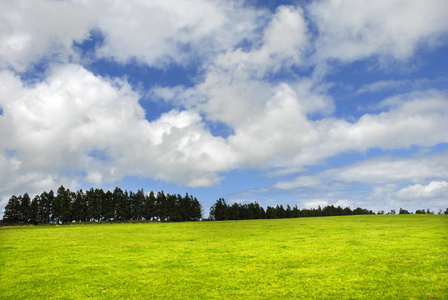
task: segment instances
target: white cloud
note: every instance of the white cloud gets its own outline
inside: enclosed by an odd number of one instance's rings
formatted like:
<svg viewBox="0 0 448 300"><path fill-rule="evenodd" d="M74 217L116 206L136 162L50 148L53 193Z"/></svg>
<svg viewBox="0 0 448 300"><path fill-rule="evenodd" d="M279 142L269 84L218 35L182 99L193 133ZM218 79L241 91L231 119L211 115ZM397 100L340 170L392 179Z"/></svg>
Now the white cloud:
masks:
<svg viewBox="0 0 448 300"><path fill-rule="evenodd" d="M316 43L316 60L337 59L350 62L373 55L391 57L401 60L409 58L421 44L430 45L437 42L438 38L445 33L448 26L446 15L448 8L448 2L441 0L419 1L421 0L373 1L366 2L360 1L348 1L327 0L312 3L309 7L311 17L316 23L319 33L319 37Z"/></svg>
<svg viewBox="0 0 448 300"><path fill-rule="evenodd" d="M291 86L295 91L300 102L303 107L304 111L308 114L320 113L325 116L327 116L334 112L335 106L332 97L327 94L327 89L317 80L313 78L302 78L291 85Z"/></svg>
<svg viewBox="0 0 448 300"><path fill-rule="evenodd" d="M172 0L152 1L135 0L131 1L77 1L20 0L16 1L3 1L0 5L0 66L4 68L11 67L21 72L43 59L65 62L78 60L77 52L73 47L73 41L80 43L89 38L92 30L98 30L105 39L95 50L95 56L109 58L121 63L128 63L132 60L159 68L166 68L172 63L187 65L197 58L205 59L213 54L231 49L242 40L250 40L255 37L253 31L261 25L266 17L264 11L251 9L236 1L215 2L203 0L181 2Z"/></svg>
<svg viewBox="0 0 448 300"><path fill-rule="evenodd" d="M3 110L0 120L2 127L9 129L0 131L3 193L12 194L18 186L31 188L40 181L40 186L47 186L65 180L75 186L82 180L97 184L118 180L128 175L157 178L192 186L207 186L217 184L220 179L216 172L232 169L237 162L237 156L225 140L219 137L213 137L205 127L200 116L194 112L173 110L163 115L157 120L149 123L145 118L145 113L138 102L139 97L126 82L118 79L107 79L94 75L78 65L60 65L52 69L49 76L45 81L32 86L23 86L19 78L7 71L2 72L0 104Z"/></svg>
<svg viewBox="0 0 448 300"><path fill-rule="evenodd" d="M313 150L308 151L309 155L303 157L297 156L298 160L304 162L317 162L321 159L327 158L346 151L365 151L370 148L395 149L414 145L431 146L441 143L448 142L448 134L443 128L448 127L448 100L445 94L433 91L413 93L399 96L384 101L383 105L390 109L379 114L365 114L356 123L351 123L338 119L326 119L316 122L316 126L319 136L315 144L310 144Z"/></svg>
<svg viewBox="0 0 448 300"><path fill-rule="evenodd" d="M105 38L104 43L97 51L98 56L111 58L122 63L128 62L132 59L156 67L165 68L171 63L186 65L193 59L198 57L205 60L210 55L233 47L243 39L251 39L253 30L258 27L259 19L263 19L263 12L249 9L239 2L233 1L225 1L215 2L203 0L197 0L186 2L181 2L173 0L165 0L161 1L137 1L115 2L105 1L100 4L104 13L98 20L98 25Z"/></svg>
<svg viewBox="0 0 448 300"><path fill-rule="evenodd" d="M412 210L420 209L423 201L425 202L425 207L443 207L448 205L447 193L448 165L447 152L436 155L417 155L411 158L402 158L398 156L390 156L386 155L367 159L338 167L329 167L322 171L309 175L298 176L294 180L278 182L271 187L289 193L293 193L298 196L321 201L338 206L353 206L354 202L358 206L367 207L377 210L404 207ZM312 201L303 201L302 205L316 208L319 202ZM400 186L406 186L405 188L399 189ZM265 190L264 195L269 193Z"/></svg>
<svg viewBox="0 0 448 300"><path fill-rule="evenodd" d="M19 71L23 72L31 65L37 63L42 59L65 61L76 54L72 49L72 45L73 41L81 41L88 37L90 29L93 25L94 15L99 11L92 10L87 6L80 5L72 1L18 0L16 1L2 1L0 5L0 46L0 67L6 68L11 67Z"/></svg>
<svg viewBox="0 0 448 300"><path fill-rule="evenodd" d="M404 80L381 80L370 84L364 85L356 91L357 96L358 95L366 93L374 93L378 91L394 89L402 87L410 84L411 82L408 80L402 81Z"/></svg>
<svg viewBox="0 0 448 300"><path fill-rule="evenodd" d="M424 200L431 199L444 198L444 199L448 205L448 181L432 181L426 185L417 184L408 186L402 189L395 193L395 196L400 199L407 200Z"/></svg>
<svg viewBox="0 0 448 300"><path fill-rule="evenodd" d="M284 165L283 159L291 158L302 146L306 145L313 136L313 128L307 119L293 90L287 85L283 84L278 87L276 95L267 102L262 112L256 117L252 116L251 121L235 129L235 135L229 137L229 143L234 146L245 156L245 160L255 165L262 165L271 160L271 167L278 163Z"/></svg>
<svg viewBox="0 0 448 300"><path fill-rule="evenodd" d="M368 93L373 93L387 91L396 91L400 92L404 90L413 91L424 90L428 90L435 87L439 86L443 86L448 84L448 78L442 76L432 79L425 78L421 78L414 80L404 79L406 80L382 80L367 84L362 85L355 93L356 95L360 95Z"/></svg>
<svg viewBox="0 0 448 300"><path fill-rule="evenodd" d="M328 201L317 199L309 201L307 201L302 203L303 207L309 209L314 208L318 208L318 206L324 207L328 205L329 205Z"/></svg>

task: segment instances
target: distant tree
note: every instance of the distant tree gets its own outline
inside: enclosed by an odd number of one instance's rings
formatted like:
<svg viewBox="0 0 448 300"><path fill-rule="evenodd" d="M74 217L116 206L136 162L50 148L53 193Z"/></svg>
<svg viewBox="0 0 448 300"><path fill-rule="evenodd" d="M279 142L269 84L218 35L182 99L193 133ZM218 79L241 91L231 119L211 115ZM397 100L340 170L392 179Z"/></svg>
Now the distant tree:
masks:
<svg viewBox="0 0 448 300"><path fill-rule="evenodd" d="M115 200L111 191L107 191L102 195L101 206L101 211L102 219L106 221L110 221L115 219Z"/></svg>
<svg viewBox="0 0 448 300"><path fill-rule="evenodd" d="M211 207L210 212L210 216L212 219L217 221L226 220L228 219L229 211L229 209L224 199L225 198L219 198L213 206Z"/></svg>
<svg viewBox="0 0 448 300"><path fill-rule="evenodd" d="M153 191L152 190L149 194L149 195L144 196L146 197L144 211L144 216L145 220L151 220L155 219L156 213L156 199L155 195Z"/></svg>
<svg viewBox="0 0 448 300"><path fill-rule="evenodd" d="M119 220L127 220L130 218L129 211L129 207L128 209L129 204L128 195L127 191L123 192L120 188L116 187L114 190L113 195L114 201L116 205L116 218Z"/></svg>
<svg viewBox="0 0 448 300"><path fill-rule="evenodd" d="M400 208L399 210L399 214L409 214L411 213L407 210Z"/></svg>
<svg viewBox="0 0 448 300"><path fill-rule="evenodd" d="M200 203L197 199L196 197L190 196L190 219L188 220L193 221L198 221L202 219L202 207Z"/></svg>
<svg viewBox="0 0 448 300"><path fill-rule="evenodd" d="M29 223L36 225L39 223L39 214L38 216L39 210L39 206L40 196L38 195L36 195L31 202L29 210Z"/></svg>
<svg viewBox="0 0 448 300"><path fill-rule="evenodd" d="M179 221L179 218L177 208L177 199L178 199L176 195L167 194L165 198L165 202L163 206L164 208L164 216L166 221Z"/></svg>
<svg viewBox="0 0 448 300"><path fill-rule="evenodd" d="M65 189L64 186L61 185L57 192L57 197L56 195L55 200L58 204L59 211L58 212L58 220L62 222L63 223L68 223L72 221L72 204L74 199L74 195L69 189Z"/></svg>
<svg viewBox="0 0 448 300"><path fill-rule="evenodd" d="M160 221L165 221L167 218L168 209L167 206L166 196L163 191L157 193L157 198L156 196L157 202L156 200L157 206L157 210L156 208L157 213L157 217L158 217Z"/></svg>
<svg viewBox="0 0 448 300"><path fill-rule="evenodd" d="M300 216L300 211L297 206L296 204L292 209L292 218L299 218Z"/></svg>
<svg viewBox="0 0 448 300"><path fill-rule="evenodd" d="M283 206L284 205L277 205L276 208L276 212L277 218L285 218L286 216L286 212Z"/></svg>
<svg viewBox="0 0 448 300"><path fill-rule="evenodd" d="M396 210L395 209L391 209L389 213L386 214L391 215L395 215L396 214Z"/></svg>
<svg viewBox="0 0 448 300"><path fill-rule="evenodd" d="M446 208L446 210L444 212L445 215L448 215L448 208Z"/></svg>
<svg viewBox="0 0 448 300"><path fill-rule="evenodd" d="M52 220L52 207L54 200L54 193L51 189L49 193L45 192L45 191L41 193L40 198L38 204L38 208L39 222L42 223L50 223Z"/></svg>
<svg viewBox="0 0 448 300"><path fill-rule="evenodd" d="M13 195L9 200L5 207L5 209L3 219L5 223L17 223L21 221L21 204L19 199L17 196Z"/></svg>
<svg viewBox="0 0 448 300"><path fill-rule="evenodd" d="M266 218L269 219L273 219L277 218L277 210L274 208L270 206L268 206L266 210Z"/></svg>
<svg viewBox="0 0 448 300"><path fill-rule="evenodd" d="M425 210L423 209L421 210L417 210L416 209L415 214L426 214Z"/></svg>
<svg viewBox="0 0 448 300"><path fill-rule="evenodd" d="M27 192L23 196L19 196L19 198L21 202L21 221L25 223L29 223L29 219L30 209L31 200Z"/></svg>
<svg viewBox="0 0 448 300"><path fill-rule="evenodd" d="M63 194L65 194L65 189L62 185L57 191L56 195L53 200L52 207L52 221L53 221L58 224L62 222L63 214L63 207L62 202L63 198Z"/></svg>
<svg viewBox="0 0 448 300"><path fill-rule="evenodd" d="M379 215L384 215L385 214L384 210L381 210L376 213Z"/></svg>
<svg viewBox="0 0 448 300"><path fill-rule="evenodd" d="M433 214L435 213L428 208L426 211L426 214Z"/></svg>
<svg viewBox="0 0 448 300"><path fill-rule="evenodd" d="M131 219L134 220L142 220L143 218L143 213L145 197L143 189L137 191L137 193L130 192L129 194L129 198L131 206Z"/></svg>
<svg viewBox="0 0 448 300"><path fill-rule="evenodd" d="M344 208L344 215L352 215L353 213L353 212L349 206L348 206Z"/></svg>
<svg viewBox="0 0 448 300"><path fill-rule="evenodd" d="M90 188L92 189L87 190L85 195L88 208L88 211L87 216L89 221L93 220L97 221L101 220L101 200L104 193L105 192L101 189L96 189Z"/></svg>
<svg viewBox="0 0 448 300"><path fill-rule="evenodd" d="M82 190L83 189L81 189L76 192L76 194L74 198L72 209L72 216L73 220L79 222L88 221L88 207L85 195Z"/></svg>

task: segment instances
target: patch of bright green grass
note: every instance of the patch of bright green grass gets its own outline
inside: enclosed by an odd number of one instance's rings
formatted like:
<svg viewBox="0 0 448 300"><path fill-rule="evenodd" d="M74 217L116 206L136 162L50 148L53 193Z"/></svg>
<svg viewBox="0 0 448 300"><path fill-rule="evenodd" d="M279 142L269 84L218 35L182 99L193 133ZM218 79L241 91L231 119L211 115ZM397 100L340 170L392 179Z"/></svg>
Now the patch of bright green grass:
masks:
<svg viewBox="0 0 448 300"><path fill-rule="evenodd" d="M89 297L111 299L123 298L132 299L171 298L198 299L223 298L253 298L264 299L287 298L353 299L448 299L448 215L411 215L379 216L359 216L215 222L127 224L114 224L0 228L0 299L84 299Z"/></svg>

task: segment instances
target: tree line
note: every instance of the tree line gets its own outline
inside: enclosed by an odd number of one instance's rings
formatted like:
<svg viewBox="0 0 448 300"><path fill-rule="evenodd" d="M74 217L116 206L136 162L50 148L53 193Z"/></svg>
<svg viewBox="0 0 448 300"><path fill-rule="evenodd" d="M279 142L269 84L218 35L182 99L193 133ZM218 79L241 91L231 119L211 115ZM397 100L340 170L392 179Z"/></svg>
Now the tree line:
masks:
<svg viewBox="0 0 448 300"><path fill-rule="evenodd" d="M53 191L43 193L31 199L27 193L22 196L12 196L6 205L3 218L3 223L24 224L32 224L45 223L62 224L76 222L103 221L119 221L138 220L178 222L183 221L197 221L202 219L202 207L197 199L188 193L184 196L167 194L162 191L156 194L152 191L146 195L142 188L135 193L126 191L116 187L112 192L101 189L79 190L74 192L61 186L55 195Z"/></svg>
<svg viewBox="0 0 448 300"><path fill-rule="evenodd" d="M197 221L202 220L202 206L197 199L188 193L183 197L179 194L175 195L166 194L162 191L156 194L152 191L146 195L142 189L135 192L123 190L117 187L112 191L105 191L101 189L79 190L74 192L61 186L55 195L53 191L41 193L32 199L27 193L19 196L13 195L6 205L2 222L6 224L63 224L75 222L122 221L136 220L177 222L186 221ZM244 204L234 203L230 206L223 198L219 198L210 209L209 218L204 220L211 221L234 220L267 219L331 216L356 215L375 214L373 211L359 207L353 210L349 207L343 208L339 206L328 205L324 207L300 209L296 206L284 205L269 206L265 209L256 202ZM435 214L431 211L422 209L415 212L415 214ZM412 213L400 207L399 214L410 214ZM397 214L393 208L388 214ZM385 211L378 211L377 214L385 214ZM448 207L444 213L448 215ZM443 213L440 209L439 214Z"/></svg>
<svg viewBox="0 0 448 300"><path fill-rule="evenodd" d="M335 207L332 205L326 206L322 209L319 205L317 209L313 208L307 209L299 209L296 205L292 207L288 204L285 208L283 205L276 205L275 207L267 206L266 210L257 203L241 204L237 203L227 204L223 198L219 198L210 210L210 220L238 220L261 219L295 218L304 217L333 216L352 215L371 214L375 214L373 211L361 208L357 208L352 210L348 207L343 208L339 206Z"/></svg>
<svg viewBox="0 0 448 300"><path fill-rule="evenodd" d="M225 220L238 220L261 219L295 218L304 217L340 216L347 215L360 215L375 214L372 210L365 209L359 207L353 210L349 207L343 208L339 206L328 205L322 208L319 205L318 208L299 209L296 204L293 208L289 205L284 206L282 205L276 205L275 207L267 206L266 210L256 202L254 203L244 204L234 203L231 205L226 203L224 198L219 198L210 210L210 216L209 220L214 220L218 221ZM415 214L435 214L431 211L422 209L415 212ZM412 213L400 207L399 214L410 214ZM386 214L396 214L396 210L393 209ZM377 214L385 214L384 211L379 211ZM444 214L448 214L448 207L444 213ZM438 214L442 214L441 210Z"/></svg>

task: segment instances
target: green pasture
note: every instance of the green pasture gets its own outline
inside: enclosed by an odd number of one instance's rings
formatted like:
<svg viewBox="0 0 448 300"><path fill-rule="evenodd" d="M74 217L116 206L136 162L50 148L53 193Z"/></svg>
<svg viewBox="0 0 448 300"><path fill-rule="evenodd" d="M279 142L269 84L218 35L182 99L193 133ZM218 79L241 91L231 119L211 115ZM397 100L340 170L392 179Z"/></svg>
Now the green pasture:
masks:
<svg viewBox="0 0 448 300"><path fill-rule="evenodd" d="M0 228L0 299L84 299L88 298L127 299L175 298L184 299L276 299L280 298L355 299L448 299L448 215L371 215L288 219L211 222L72 225L68 226L37 226Z"/></svg>

